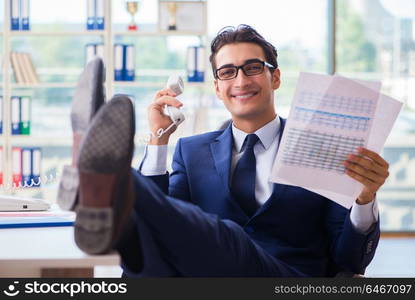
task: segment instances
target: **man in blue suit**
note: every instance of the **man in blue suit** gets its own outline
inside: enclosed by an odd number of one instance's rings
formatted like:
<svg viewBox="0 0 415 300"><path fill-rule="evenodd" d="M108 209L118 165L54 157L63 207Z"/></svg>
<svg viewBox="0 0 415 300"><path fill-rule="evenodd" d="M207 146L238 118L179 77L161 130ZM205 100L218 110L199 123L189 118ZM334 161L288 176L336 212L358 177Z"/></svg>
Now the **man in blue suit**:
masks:
<svg viewBox="0 0 415 300"><path fill-rule="evenodd" d="M177 143L170 176L166 170L167 146L171 132L151 139L138 172L129 170L133 150L132 141L134 134L134 115L131 104L125 98L110 102L104 106L93 121L81 150L79 166L80 174L80 196L75 231L75 237L80 248L90 253L104 253L116 247L122 257L125 276L248 276L292 277L297 276L332 276L339 272L362 273L373 258L379 238L379 220L375 195L388 176L388 164L377 154L367 149L359 149L359 156L350 154L344 162L347 174L365 186L350 210L322 196L299 187L275 184L268 180L286 121L276 115L274 101L274 92L281 85L276 49L252 28L242 24L237 28L225 28L212 42L210 59L214 73L216 93L232 116L232 122L226 129L180 139ZM172 90L166 89L157 93L155 100L148 109L150 127L153 132L170 125L171 121L163 112L163 105L181 106ZM107 136L118 136L115 141ZM129 222L124 216L130 214Z"/></svg>

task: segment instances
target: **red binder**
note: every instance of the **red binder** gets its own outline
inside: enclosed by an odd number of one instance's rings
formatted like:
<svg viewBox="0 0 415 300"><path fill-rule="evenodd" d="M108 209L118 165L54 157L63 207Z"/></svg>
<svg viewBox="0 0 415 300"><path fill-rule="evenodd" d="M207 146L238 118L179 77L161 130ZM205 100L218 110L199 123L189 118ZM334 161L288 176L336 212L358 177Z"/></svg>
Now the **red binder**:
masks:
<svg viewBox="0 0 415 300"><path fill-rule="evenodd" d="M22 178L22 149L19 147L13 147L12 150L12 165L13 173L12 171L13 180L12 185L13 183L13 187L19 187L21 186Z"/></svg>

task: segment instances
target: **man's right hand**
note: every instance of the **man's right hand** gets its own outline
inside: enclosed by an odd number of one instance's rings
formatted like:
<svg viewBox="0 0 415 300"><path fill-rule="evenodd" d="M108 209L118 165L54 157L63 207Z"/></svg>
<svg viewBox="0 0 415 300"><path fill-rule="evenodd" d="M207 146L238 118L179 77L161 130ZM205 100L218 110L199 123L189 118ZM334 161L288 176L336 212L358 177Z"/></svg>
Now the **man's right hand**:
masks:
<svg viewBox="0 0 415 300"><path fill-rule="evenodd" d="M149 105L148 110L148 115L149 127L152 133L156 135L157 130L161 128L165 129L173 123L168 115L164 114L164 106L167 105L176 107L180 108L183 104L175 98L176 94L170 89L165 88L157 93L152 104ZM164 145L168 144L169 138L172 133L176 130L175 125L173 128L163 134L163 136L159 138L152 136L149 142L149 145Z"/></svg>

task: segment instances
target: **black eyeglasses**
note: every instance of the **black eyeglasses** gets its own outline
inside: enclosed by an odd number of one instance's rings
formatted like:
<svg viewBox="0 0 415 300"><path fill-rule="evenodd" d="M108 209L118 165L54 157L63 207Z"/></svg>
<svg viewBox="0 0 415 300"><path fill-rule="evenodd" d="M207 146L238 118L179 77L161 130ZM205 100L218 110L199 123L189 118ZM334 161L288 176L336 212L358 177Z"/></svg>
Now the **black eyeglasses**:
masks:
<svg viewBox="0 0 415 300"><path fill-rule="evenodd" d="M277 69L269 63L259 60L248 60L245 64L238 66L229 65L221 67L215 71L215 78L222 80L228 80L236 78L238 74L239 69L242 69L243 73L247 76L254 76L263 73L265 66L271 69Z"/></svg>

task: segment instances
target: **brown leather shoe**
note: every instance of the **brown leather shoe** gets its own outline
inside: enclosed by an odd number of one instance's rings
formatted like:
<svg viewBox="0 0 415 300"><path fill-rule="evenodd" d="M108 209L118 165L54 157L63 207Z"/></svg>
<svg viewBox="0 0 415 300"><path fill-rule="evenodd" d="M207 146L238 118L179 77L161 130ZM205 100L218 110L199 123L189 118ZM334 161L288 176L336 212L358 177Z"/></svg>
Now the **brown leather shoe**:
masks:
<svg viewBox="0 0 415 300"><path fill-rule="evenodd" d="M105 101L105 92L103 84L105 76L105 71L103 61L98 57L89 62L80 76L72 101L71 114L71 122L73 134L72 159L72 166L64 166L58 191L57 202L61 209L66 210L74 210L77 202L77 193L79 181L78 175L78 171L76 167L79 154L79 150L81 142L85 134L92 119Z"/></svg>
<svg viewBox="0 0 415 300"><path fill-rule="evenodd" d="M79 203L76 208L75 235L75 241L80 249L90 254L103 254L112 250L119 238L123 227L126 223L133 207L134 191L131 170L131 162L134 150L134 142L135 124L133 104L129 98L121 95L115 97L101 108L93 120L82 144L78 163L79 179Z"/></svg>

